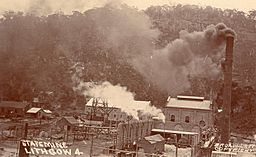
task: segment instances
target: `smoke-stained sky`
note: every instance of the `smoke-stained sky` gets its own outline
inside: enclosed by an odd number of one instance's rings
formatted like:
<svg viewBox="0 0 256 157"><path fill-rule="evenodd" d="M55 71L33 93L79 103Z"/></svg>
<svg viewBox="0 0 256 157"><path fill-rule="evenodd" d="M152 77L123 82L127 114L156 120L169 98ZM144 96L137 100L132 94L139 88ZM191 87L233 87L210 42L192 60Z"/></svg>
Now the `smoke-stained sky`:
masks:
<svg viewBox="0 0 256 157"><path fill-rule="evenodd" d="M47 14L58 11L62 11L66 13L70 13L74 10L80 11L84 11L94 7L101 7L111 0L0 0L0 13L2 13L9 10L30 12L34 11L42 13ZM236 9L247 12L251 10L256 8L256 0L244 0L246 1L238 0L227 1L219 0L122 0L122 1L130 6L134 6L140 9L144 9L152 5L176 4L180 3L183 4L193 4L203 6L207 6L209 5L214 7L226 9L226 8L231 9ZM120 2L121 0L115 0Z"/></svg>

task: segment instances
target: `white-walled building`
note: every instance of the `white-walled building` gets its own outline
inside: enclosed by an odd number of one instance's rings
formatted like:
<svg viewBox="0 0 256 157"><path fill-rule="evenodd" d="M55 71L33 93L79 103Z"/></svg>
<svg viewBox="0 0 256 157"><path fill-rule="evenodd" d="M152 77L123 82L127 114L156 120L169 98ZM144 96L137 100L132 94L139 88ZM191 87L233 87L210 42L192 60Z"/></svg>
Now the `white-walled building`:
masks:
<svg viewBox="0 0 256 157"><path fill-rule="evenodd" d="M163 127L168 130L185 131L191 132L195 132L199 133L200 132L200 128L204 128L213 126L213 113L212 104L210 100L205 100L204 97L184 96L178 96L175 98L168 97L167 101L167 105L163 108L163 110L166 120L165 118L165 123L164 127L163 124L157 127L163 129Z"/></svg>

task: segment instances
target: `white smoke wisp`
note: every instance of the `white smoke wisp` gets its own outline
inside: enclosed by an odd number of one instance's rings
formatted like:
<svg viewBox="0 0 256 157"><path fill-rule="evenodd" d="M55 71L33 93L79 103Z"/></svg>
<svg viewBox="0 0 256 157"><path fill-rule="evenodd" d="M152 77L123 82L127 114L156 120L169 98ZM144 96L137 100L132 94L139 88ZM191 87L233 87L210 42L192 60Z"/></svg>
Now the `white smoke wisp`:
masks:
<svg viewBox="0 0 256 157"><path fill-rule="evenodd" d="M96 82L90 81L92 82L87 82L83 81L83 71L85 68L84 69L84 64L80 62L77 62L70 68L73 72L73 74L71 78L73 86L73 90L74 92L78 92L78 94L83 95L85 92L86 91L90 90L92 87L93 89L96 84L94 83ZM86 96L85 94L84 96Z"/></svg>
<svg viewBox="0 0 256 157"><path fill-rule="evenodd" d="M145 114L160 117L158 118L164 121L165 117L161 110L162 109L157 109L157 108L146 103L142 105L136 101L134 99L134 94L128 91L126 87L123 87L119 85L115 85L115 86L108 82L104 82L100 85L96 85L91 83L83 83L81 82L78 87L80 87L77 89L81 89L83 86L85 90L83 92L84 95L96 98L100 98L107 101L110 105L114 107L119 108L124 112L125 112L129 115L133 116L133 118L138 119L139 119L139 112L142 112L142 114Z"/></svg>

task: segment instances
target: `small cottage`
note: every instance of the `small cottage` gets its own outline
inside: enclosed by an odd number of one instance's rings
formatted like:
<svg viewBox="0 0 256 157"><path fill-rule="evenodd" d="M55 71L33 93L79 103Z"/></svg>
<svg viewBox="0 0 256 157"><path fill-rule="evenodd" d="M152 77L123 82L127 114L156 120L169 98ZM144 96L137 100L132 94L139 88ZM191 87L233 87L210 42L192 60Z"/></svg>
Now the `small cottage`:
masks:
<svg viewBox="0 0 256 157"><path fill-rule="evenodd" d="M48 119L52 118L52 111L48 110L45 110L41 108L33 107L29 109L26 113L27 116L31 118L36 118L41 119L39 118L44 119Z"/></svg>

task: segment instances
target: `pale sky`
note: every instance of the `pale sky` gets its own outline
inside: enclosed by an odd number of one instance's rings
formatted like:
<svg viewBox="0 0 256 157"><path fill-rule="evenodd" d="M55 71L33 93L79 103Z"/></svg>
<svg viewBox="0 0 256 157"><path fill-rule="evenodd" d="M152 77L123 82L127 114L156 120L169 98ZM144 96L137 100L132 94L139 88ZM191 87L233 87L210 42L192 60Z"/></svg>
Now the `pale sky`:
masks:
<svg viewBox="0 0 256 157"><path fill-rule="evenodd" d="M72 11L73 10L82 11L82 12L88 9L90 9L94 7L99 7L110 1L122 1L120 0L0 0L0 13L10 10L19 11L23 11L28 12L31 8L36 9L43 6L45 10L47 7L47 9L51 8L52 11L58 11L60 10L67 13ZM125 3L131 6L134 6L140 9L144 9L152 5L176 4L193 4L203 6L207 6L209 5L213 7L225 9L227 8L230 9L237 9L246 12L250 11L248 10L256 9L256 0L121 0ZM36 3L36 8L35 6Z"/></svg>
<svg viewBox="0 0 256 157"><path fill-rule="evenodd" d="M256 0L126 0L125 2L135 6L138 6L138 8L145 8L151 5L164 4L180 4L178 3L185 4L193 4L203 6L212 6L217 8L228 9L236 9L247 12L253 9L256 9Z"/></svg>

